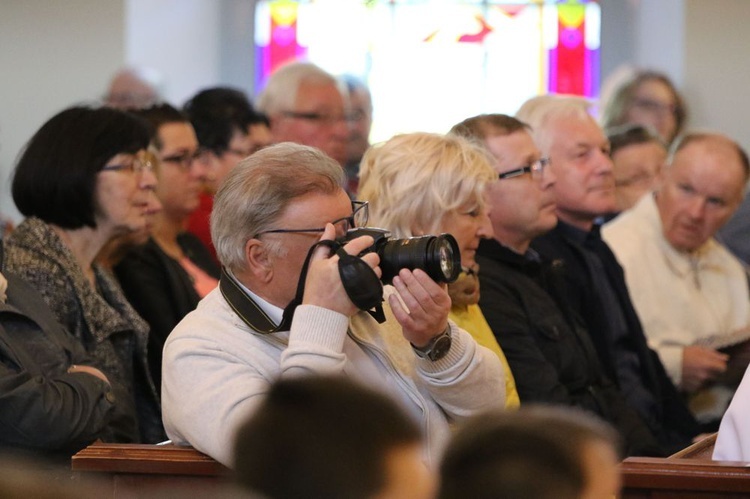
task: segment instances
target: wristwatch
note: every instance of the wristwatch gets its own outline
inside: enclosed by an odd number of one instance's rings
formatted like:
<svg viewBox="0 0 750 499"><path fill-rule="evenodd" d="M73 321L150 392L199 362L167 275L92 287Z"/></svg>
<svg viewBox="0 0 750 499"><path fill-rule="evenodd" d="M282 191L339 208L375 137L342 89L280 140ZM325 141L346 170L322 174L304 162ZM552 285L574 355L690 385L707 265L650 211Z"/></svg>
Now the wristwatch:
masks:
<svg viewBox="0 0 750 499"><path fill-rule="evenodd" d="M442 359L450 350L452 343L451 329L449 324L445 331L431 339L429 343L421 348L411 345L415 353L418 357L432 361L436 361Z"/></svg>

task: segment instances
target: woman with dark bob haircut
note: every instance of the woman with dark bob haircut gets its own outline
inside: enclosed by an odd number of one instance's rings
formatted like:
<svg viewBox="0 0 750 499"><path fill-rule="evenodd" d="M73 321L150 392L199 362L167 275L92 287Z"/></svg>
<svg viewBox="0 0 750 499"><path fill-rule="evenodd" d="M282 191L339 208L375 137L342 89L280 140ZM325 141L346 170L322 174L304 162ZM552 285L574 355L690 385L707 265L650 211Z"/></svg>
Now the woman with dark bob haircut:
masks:
<svg viewBox="0 0 750 499"><path fill-rule="evenodd" d="M117 416L113 424L112 441L157 442L164 438L157 393L146 363L148 327L128 303L115 279L94 261L103 246L113 237L144 228L156 180L149 164L144 158L149 139L147 128L140 119L124 112L106 108L72 107L54 116L39 129L26 146L16 166L12 186L12 194L17 207L26 218L5 241L5 269L25 279L40 292L61 323L80 341L109 379L116 398Z"/></svg>

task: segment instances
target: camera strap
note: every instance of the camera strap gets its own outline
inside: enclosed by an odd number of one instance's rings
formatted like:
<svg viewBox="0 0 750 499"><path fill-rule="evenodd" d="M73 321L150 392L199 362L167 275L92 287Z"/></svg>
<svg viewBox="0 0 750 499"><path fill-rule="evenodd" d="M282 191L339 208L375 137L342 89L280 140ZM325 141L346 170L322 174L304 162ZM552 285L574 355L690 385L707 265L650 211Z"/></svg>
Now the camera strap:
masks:
<svg viewBox="0 0 750 499"><path fill-rule="evenodd" d="M382 306L383 298L383 287L375 272L360 258L349 254L341 247L336 253L339 257L339 273L342 283L349 298L359 309L368 311L380 324L386 321Z"/></svg>
<svg viewBox="0 0 750 499"><path fill-rule="evenodd" d="M236 314L250 327L257 332L263 334L269 334L281 331L288 330L291 325L291 316L286 320L287 313L285 308L284 316L281 323L277 326L265 312L254 302L252 298L245 293L238 282L222 268L219 284L220 291L227 302Z"/></svg>

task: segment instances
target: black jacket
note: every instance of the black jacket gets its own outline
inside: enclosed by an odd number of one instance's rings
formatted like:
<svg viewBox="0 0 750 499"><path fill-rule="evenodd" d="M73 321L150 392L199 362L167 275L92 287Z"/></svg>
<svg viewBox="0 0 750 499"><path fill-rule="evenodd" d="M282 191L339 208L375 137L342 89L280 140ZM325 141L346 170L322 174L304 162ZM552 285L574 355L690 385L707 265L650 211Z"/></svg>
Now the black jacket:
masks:
<svg viewBox="0 0 750 499"><path fill-rule="evenodd" d="M507 358L515 378L521 404L536 402L579 406L598 415L618 429L623 438L626 455L664 455L663 451L648 428L637 413L628 407L617 387L601 370L594 347L580 322L566 304L557 262L534 261L518 254L492 240L483 240L478 249L477 260L481 269L479 273L481 292L479 305Z"/></svg>
<svg viewBox="0 0 750 499"><path fill-rule="evenodd" d="M532 247L547 259L564 261L566 269L564 275L566 295L573 309L582 319L608 376L617 381L617 376L614 369L616 350L611 337L607 334L609 318L600 297L596 292L584 252L593 252L602 262L607 281L614 292L627 327L627 346L639 359L641 385L651 393L656 403L654 414L641 414L664 447L671 451L676 451L687 446L700 431L700 427L688 408L685 401L668 376L657 354L649 348L639 318L631 301L623 270L610 248L599 236L599 227L595 225L582 244L575 234L575 229L560 221L554 230L532 241Z"/></svg>
<svg viewBox="0 0 750 499"><path fill-rule="evenodd" d="M92 266L95 278L95 286L91 286L73 255L50 225L32 216L26 219L14 229L4 244L5 252L3 267L32 287L43 299L62 327L78 341L95 361L94 365L107 375L117 399L118 409L131 412L131 425L118 425L117 442L157 443L167 438L163 430L159 398L147 365L148 324L139 316L127 300L113 275L96 263Z"/></svg>
<svg viewBox="0 0 750 499"><path fill-rule="evenodd" d="M113 440L115 433L110 425L121 422L121 417L132 417L116 410L116 399L108 384L96 377L85 373L67 373L72 364L94 365L92 360L75 338L64 330L39 294L26 283L10 274L5 273L8 282L7 303L0 302L0 448L4 451L27 451L37 455L68 457L98 438L108 441ZM135 430L135 420L128 423Z"/></svg>
<svg viewBox="0 0 750 499"><path fill-rule="evenodd" d="M162 350L167 337L184 316L195 309L200 299L194 288L190 277L180 263L165 253L152 238L145 245L128 253L122 261L113 269L126 297L133 307L150 326L148 345L148 360L150 371L157 389L161 390ZM185 232L178 237L178 243L187 257L207 274L218 279L220 270L213 261L209 251L198 238L190 233Z"/></svg>

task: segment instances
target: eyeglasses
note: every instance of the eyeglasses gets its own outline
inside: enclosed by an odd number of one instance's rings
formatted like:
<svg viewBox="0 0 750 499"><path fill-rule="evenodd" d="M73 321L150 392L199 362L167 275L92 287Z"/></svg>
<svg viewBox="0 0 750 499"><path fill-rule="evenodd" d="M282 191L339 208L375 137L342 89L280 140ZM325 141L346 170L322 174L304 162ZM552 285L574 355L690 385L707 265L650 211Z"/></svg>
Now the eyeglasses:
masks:
<svg viewBox="0 0 750 499"><path fill-rule="evenodd" d="M336 234L344 234L349 230L353 228L366 226L369 218L369 206L367 201L352 201L352 215L341 218L331 222L336 229ZM260 232L255 235L256 238L262 234L273 233L303 233L307 232L314 233L320 233L324 232L325 228L307 228L305 229L273 229Z"/></svg>
<svg viewBox="0 0 750 499"><path fill-rule="evenodd" d="M550 163L550 158L541 158L527 165L505 172L498 174L499 179L505 179L517 177L527 173L530 173L533 179L537 179L539 180L543 179L543 174L544 170Z"/></svg>
<svg viewBox="0 0 750 499"><path fill-rule="evenodd" d="M349 116L349 122L359 122L363 121L367 118L367 114L364 110L360 109L355 109Z"/></svg>
<svg viewBox="0 0 750 499"><path fill-rule="evenodd" d="M352 114L346 114L338 115L316 112L305 112L285 111L281 114L290 118L300 119L317 123L324 126L331 126L340 122L344 122L348 124L357 121L357 117Z"/></svg>
<svg viewBox="0 0 750 499"><path fill-rule="evenodd" d="M667 104L650 99L646 98L634 98L632 102L633 106L639 107L647 111L655 113L665 113L673 115L676 114L677 109L676 105L672 104Z"/></svg>
<svg viewBox="0 0 750 499"><path fill-rule="evenodd" d="M127 163L110 165L106 165L102 167L101 171L128 171L141 174L145 171L153 172L154 167L150 161L136 158L131 162Z"/></svg>
<svg viewBox="0 0 750 499"><path fill-rule="evenodd" d="M173 163L179 166L183 171L187 171L191 168L195 161L200 160L203 155L204 151L200 149L192 153L187 152L180 155L174 155L161 158L161 161L164 162Z"/></svg>

